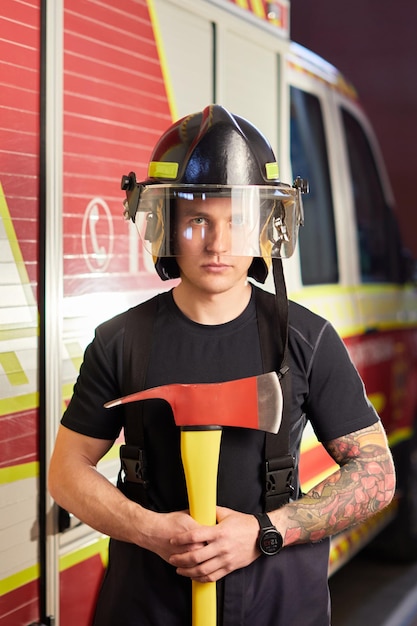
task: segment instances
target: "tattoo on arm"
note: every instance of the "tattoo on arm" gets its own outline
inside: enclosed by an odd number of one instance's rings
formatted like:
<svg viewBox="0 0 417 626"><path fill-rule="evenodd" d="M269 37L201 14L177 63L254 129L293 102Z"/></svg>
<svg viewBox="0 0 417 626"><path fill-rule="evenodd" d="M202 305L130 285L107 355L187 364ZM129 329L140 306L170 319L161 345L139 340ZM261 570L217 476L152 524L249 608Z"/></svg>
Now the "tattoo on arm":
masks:
<svg viewBox="0 0 417 626"><path fill-rule="evenodd" d="M325 537L341 531L367 518L384 508L393 498L395 486L395 473L391 455L381 425L379 423L331 441L323 445L341 468L311 490L302 499L288 505L287 511L289 526L286 533L286 543L297 543L309 541L318 541Z"/></svg>

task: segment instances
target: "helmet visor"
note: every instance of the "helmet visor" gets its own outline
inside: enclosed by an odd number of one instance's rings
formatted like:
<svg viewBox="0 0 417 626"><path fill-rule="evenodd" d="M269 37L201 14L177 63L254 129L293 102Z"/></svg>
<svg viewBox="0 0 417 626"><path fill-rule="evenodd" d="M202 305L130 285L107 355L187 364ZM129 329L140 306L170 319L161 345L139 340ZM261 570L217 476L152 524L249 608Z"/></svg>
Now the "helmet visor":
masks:
<svg viewBox="0 0 417 626"><path fill-rule="evenodd" d="M206 185L202 186L161 184L141 187L139 198L135 197L136 208L135 223L144 246L154 257L176 257L184 255L198 255L204 251L222 255L273 258L289 258L294 251L299 227L303 219L301 195L300 190L283 184L272 186L228 186Z"/></svg>

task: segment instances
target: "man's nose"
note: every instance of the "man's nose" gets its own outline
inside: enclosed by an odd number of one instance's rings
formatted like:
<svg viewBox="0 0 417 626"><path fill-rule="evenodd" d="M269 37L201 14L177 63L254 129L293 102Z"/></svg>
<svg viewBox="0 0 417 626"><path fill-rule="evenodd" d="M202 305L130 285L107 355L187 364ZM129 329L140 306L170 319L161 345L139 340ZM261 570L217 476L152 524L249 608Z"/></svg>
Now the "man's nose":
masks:
<svg viewBox="0 0 417 626"><path fill-rule="evenodd" d="M231 234L230 229L230 223L225 221L224 221L209 225L211 226L206 233L206 250L213 253L224 253L230 251Z"/></svg>

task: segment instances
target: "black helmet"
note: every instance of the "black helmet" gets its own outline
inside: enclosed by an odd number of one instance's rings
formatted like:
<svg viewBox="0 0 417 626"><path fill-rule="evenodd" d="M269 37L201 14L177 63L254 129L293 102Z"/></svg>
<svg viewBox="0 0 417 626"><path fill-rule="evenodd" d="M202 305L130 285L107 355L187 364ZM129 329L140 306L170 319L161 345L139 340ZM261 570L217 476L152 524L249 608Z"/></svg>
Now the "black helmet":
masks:
<svg viewBox="0 0 417 626"><path fill-rule="evenodd" d="M201 112L189 115L174 123L161 137L155 147L150 160L147 180L138 183L133 172L122 178L122 187L127 193L126 216L136 222L137 213L142 214L145 231L140 234L145 244L150 242L156 270L163 280L179 277L179 269L175 256L170 225L174 222L172 213L175 201L182 194L198 193L208 197L237 194L240 202L248 204L248 189L251 195L251 206L255 206L257 214L257 240L246 254L255 257L247 273L260 282L264 282L268 273L268 263L272 257L289 257L294 248L299 225L302 221L301 193L303 181L293 187L280 183L276 158L269 143L256 127L243 118L232 114L219 105L209 105Z"/></svg>

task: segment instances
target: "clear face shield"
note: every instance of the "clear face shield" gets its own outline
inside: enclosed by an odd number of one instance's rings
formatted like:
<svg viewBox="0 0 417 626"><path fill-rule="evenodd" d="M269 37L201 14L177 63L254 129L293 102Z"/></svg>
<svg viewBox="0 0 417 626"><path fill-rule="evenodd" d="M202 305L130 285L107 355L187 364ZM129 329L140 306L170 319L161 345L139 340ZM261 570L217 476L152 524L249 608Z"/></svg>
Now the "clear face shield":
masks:
<svg viewBox="0 0 417 626"><path fill-rule="evenodd" d="M198 255L204 252L222 255L273 258L289 258L294 251L299 227L303 222L303 213L301 195L302 183L293 187L283 184L259 186L187 185L156 184L152 185L137 185L127 191L126 216L133 219L145 248L155 257L178 257L184 255Z"/></svg>

